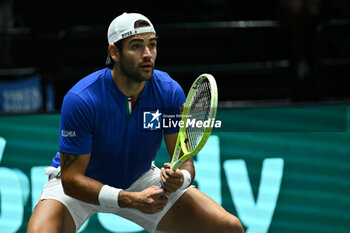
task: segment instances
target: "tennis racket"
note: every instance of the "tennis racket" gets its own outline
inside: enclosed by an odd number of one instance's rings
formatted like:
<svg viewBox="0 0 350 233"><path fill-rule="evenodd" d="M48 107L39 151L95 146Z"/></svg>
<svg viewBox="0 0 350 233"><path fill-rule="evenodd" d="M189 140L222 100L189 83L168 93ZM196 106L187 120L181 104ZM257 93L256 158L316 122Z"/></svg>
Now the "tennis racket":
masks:
<svg viewBox="0 0 350 233"><path fill-rule="evenodd" d="M213 76L209 74L202 74L195 80L190 89L183 109L181 120L183 123L183 127L180 127L170 167L173 171L180 167L183 162L197 154L198 154L205 145L212 131L216 115L218 100L218 94L216 82ZM183 155L180 158L181 150Z"/></svg>

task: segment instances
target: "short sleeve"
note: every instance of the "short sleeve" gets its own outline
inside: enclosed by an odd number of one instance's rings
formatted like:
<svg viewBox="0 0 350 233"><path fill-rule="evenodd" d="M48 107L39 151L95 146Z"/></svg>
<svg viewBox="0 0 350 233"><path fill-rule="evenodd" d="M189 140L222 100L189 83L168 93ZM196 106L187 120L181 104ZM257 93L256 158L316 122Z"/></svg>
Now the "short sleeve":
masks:
<svg viewBox="0 0 350 233"><path fill-rule="evenodd" d="M59 149L61 152L73 154L86 154L91 153L92 145L92 140L93 126L92 122L93 116L93 112L90 106L85 102L77 95L72 93L68 93L65 97L63 101L61 113L60 131L59 144Z"/></svg>

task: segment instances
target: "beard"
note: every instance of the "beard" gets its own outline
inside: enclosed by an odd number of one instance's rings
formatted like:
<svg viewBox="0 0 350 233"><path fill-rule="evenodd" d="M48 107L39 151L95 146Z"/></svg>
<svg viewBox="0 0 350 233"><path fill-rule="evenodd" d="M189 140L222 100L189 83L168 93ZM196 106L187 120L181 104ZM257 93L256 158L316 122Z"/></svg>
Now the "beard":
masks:
<svg viewBox="0 0 350 233"><path fill-rule="evenodd" d="M150 80L153 76L154 68L154 63L152 63L151 71L146 73L144 73L140 70L140 66L139 65L135 66L133 62L126 57L125 56L121 56L121 58L119 62L120 67L120 71L127 77L129 78L129 80L134 82L141 83L141 82ZM148 61L143 61L146 62L150 62Z"/></svg>

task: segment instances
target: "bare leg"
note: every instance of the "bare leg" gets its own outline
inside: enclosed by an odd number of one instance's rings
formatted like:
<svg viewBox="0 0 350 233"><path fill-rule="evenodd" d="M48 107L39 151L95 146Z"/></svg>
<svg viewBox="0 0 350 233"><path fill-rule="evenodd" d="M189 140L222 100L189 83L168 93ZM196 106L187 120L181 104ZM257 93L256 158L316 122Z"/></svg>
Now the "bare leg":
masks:
<svg viewBox="0 0 350 233"><path fill-rule="evenodd" d="M37 206L36 206L28 224L27 233L39 233L43 232L48 233L75 233L75 224L71 215L68 210L61 202L54 200L43 200L38 202Z"/></svg>
<svg viewBox="0 0 350 233"><path fill-rule="evenodd" d="M224 233L243 233L243 229L239 219L229 213L214 201L196 188L192 188L182 195L182 196L172 207L160 222L157 229L163 231L174 233L198 233L196 232L207 233L217 232Z"/></svg>

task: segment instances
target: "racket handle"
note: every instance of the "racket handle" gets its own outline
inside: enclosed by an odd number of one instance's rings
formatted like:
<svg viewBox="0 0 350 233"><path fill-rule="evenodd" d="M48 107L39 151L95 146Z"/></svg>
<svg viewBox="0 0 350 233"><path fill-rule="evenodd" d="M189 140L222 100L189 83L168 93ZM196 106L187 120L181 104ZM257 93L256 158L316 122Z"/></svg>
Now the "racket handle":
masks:
<svg viewBox="0 0 350 233"><path fill-rule="evenodd" d="M159 189L163 189L163 187L161 183L158 188ZM166 195L161 195L161 197L166 197Z"/></svg>

